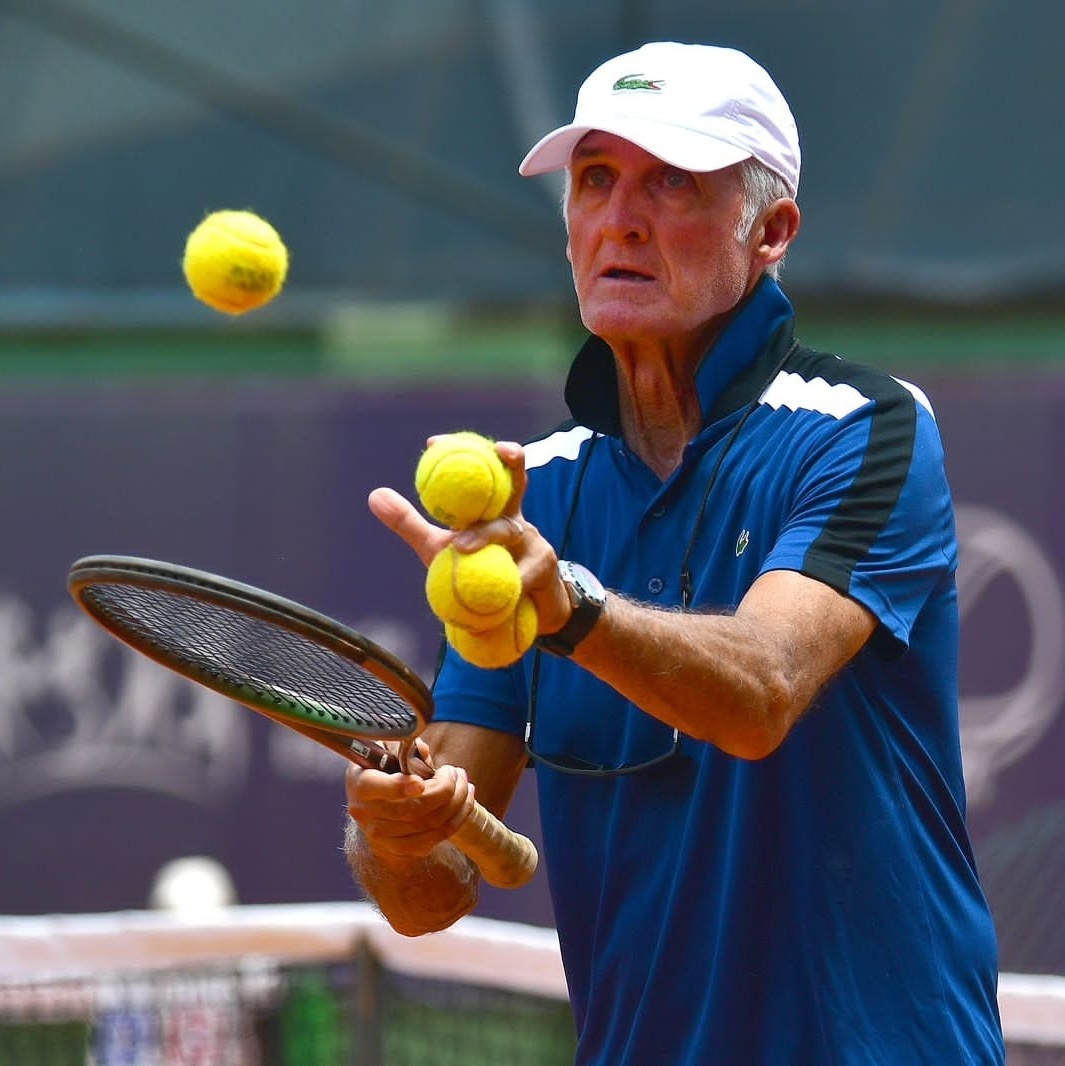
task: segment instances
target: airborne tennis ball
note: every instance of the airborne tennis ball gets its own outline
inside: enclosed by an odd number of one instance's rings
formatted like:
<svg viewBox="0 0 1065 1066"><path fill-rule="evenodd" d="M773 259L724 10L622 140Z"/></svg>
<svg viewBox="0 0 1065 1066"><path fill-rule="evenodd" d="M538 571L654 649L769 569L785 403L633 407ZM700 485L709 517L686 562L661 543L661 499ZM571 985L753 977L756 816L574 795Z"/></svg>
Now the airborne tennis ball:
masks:
<svg viewBox="0 0 1065 1066"><path fill-rule="evenodd" d="M462 658L474 665L486 668L498 668L507 666L518 660L532 645L537 633L538 621L536 609L528 597L522 596L510 617L502 624L485 631L476 632L445 624L445 635L449 643Z"/></svg>
<svg viewBox="0 0 1065 1066"><path fill-rule="evenodd" d="M263 219L249 211L223 210L209 214L192 232L187 239L183 261L184 274L193 294L204 303L221 312L238 315L262 306L275 297L284 284L288 267L288 252L276 229Z"/></svg>
<svg viewBox="0 0 1065 1066"><path fill-rule="evenodd" d="M415 473L415 487L424 510L434 519L454 529L461 529L476 522L494 519L500 515L513 490L511 473L500 458L491 439L470 431L461 431L433 439L420 458Z"/></svg>
<svg viewBox="0 0 1065 1066"><path fill-rule="evenodd" d="M472 553L461 553L450 545L437 554L428 567L425 586L427 599L432 610L444 623L469 629L487 630L503 623L516 607L522 591L521 576L516 562L507 550L499 544L490 544Z"/></svg>

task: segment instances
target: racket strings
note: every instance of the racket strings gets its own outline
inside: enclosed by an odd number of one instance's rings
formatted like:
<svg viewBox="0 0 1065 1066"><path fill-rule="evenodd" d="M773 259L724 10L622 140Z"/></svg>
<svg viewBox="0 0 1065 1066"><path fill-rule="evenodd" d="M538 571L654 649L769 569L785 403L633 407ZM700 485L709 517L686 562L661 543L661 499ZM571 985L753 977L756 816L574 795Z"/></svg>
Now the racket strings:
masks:
<svg viewBox="0 0 1065 1066"><path fill-rule="evenodd" d="M220 604L157 588L103 584L84 589L83 598L101 620L125 641L240 701L251 701L321 728L382 737L402 737L416 732L419 723L407 701L382 680L356 661L286 626Z"/></svg>

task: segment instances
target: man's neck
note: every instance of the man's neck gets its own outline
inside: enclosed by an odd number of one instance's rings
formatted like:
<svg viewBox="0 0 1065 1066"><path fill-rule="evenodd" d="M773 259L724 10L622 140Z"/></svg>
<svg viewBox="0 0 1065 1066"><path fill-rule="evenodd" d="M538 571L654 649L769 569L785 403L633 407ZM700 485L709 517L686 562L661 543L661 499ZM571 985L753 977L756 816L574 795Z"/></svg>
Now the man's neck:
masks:
<svg viewBox="0 0 1065 1066"><path fill-rule="evenodd" d="M618 377L619 406L622 434L628 446L664 481L680 464L685 447L701 427L702 414L694 384L695 361L687 362L627 352L615 355Z"/></svg>

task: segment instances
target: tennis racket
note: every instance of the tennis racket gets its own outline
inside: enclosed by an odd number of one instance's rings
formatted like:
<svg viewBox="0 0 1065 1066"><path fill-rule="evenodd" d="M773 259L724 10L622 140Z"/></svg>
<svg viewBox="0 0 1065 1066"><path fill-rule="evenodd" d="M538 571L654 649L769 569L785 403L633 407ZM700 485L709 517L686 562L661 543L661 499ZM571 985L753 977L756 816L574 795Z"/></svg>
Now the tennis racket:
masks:
<svg viewBox="0 0 1065 1066"><path fill-rule="evenodd" d="M433 697L424 682L402 661L361 634L309 608L257 588L197 570L148 559L119 556L90 556L73 563L67 585L75 601L90 617L119 640L162 665L292 729L364 767L431 776L433 771L414 753L414 742L433 716ZM535 846L478 804L450 840L479 867L485 880L496 887L517 888L533 877L538 859ZM397 753L377 741L400 741Z"/></svg>

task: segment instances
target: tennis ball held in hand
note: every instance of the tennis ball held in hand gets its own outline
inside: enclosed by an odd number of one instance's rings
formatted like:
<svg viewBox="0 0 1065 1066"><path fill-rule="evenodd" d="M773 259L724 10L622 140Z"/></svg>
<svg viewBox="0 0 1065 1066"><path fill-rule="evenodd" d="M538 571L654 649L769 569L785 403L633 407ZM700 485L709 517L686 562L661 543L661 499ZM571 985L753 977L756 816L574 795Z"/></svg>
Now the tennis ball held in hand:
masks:
<svg viewBox="0 0 1065 1066"><path fill-rule="evenodd" d="M274 298L283 286L288 271L288 252L276 229L263 219L249 211L223 210L209 214L192 232L187 239L183 261L183 270L190 289L200 301L223 313L238 315L262 306Z"/></svg>
<svg viewBox="0 0 1065 1066"><path fill-rule="evenodd" d="M445 624L445 635L449 643L462 658L474 665L484 668L502 668L518 661L533 644L538 630L538 616L532 601L526 596L522 596L512 614L501 624L485 631L473 631L456 626Z"/></svg>
<svg viewBox="0 0 1065 1066"><path fill-rule="evenodd" d="M472 630L487 630L503 623L512 614L522 594L522 582L517 563L505 548L497 544L490 544L472 553L461 553L451 545L439 552L428 566L425 586L427 599L433 612L443 623Z"/></svg>
<svg viewBox="0 0 1065 1066"><path fill-rule="evenodd" d="M415 472L415 487L423 508L432 518L454 529L464 528L476 522L494 519L500 515L513 490L512 474L497 454L494 442L488 438L470 431L461 431L435 438L422 453Z"/></svg>

